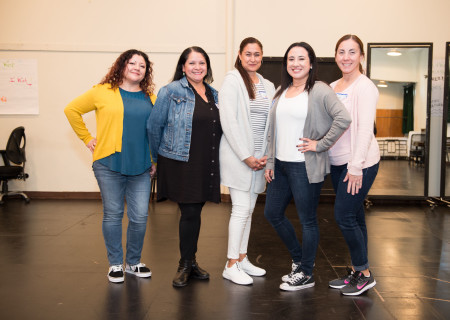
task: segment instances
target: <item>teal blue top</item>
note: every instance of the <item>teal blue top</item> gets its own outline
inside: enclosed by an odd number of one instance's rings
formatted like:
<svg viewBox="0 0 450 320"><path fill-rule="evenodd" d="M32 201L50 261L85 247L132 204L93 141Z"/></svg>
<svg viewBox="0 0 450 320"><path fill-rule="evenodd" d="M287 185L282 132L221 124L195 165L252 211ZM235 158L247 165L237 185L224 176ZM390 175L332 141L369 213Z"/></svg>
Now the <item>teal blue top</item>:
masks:
<svg viewBox="0 0 450 320"><path fill-rule="evenodd" d="M123 129L122 142L122 148L121 152L117 152L107 157L97 160L102 164L106 166L111 170L126 175L138 175L143 173L151 167L151 161L146 126L148 117L149 117L153 106L148 96L143 92L130 92L119 88L124 107Z"/></svg>

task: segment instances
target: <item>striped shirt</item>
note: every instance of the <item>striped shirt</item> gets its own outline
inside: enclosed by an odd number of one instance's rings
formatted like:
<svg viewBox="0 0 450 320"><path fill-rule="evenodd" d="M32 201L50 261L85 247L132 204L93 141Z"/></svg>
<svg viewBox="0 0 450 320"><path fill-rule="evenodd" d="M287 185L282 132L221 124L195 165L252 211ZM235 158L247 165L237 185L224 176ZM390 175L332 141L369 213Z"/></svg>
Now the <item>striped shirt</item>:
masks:
<svg viewBox="0 0 450 320"><path fill-rule="evenodd" d="M250 100L250 122L253 134L255 145L255 152L261 151L264 140L264 134L268 115L270 106L270 102L267 96L263 83L259 82L258 84L255 84L255 99Z"/></svg>

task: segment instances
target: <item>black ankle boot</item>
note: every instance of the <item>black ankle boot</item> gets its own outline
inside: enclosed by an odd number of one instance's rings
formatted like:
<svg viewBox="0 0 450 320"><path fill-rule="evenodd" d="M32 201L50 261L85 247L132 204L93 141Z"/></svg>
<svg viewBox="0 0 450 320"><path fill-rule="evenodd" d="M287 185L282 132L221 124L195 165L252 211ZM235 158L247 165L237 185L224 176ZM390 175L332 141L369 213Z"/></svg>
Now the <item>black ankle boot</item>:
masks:
<svg viewBox="0 0 450 320"><path fill-rule="evenodd" d="M190 275L192 269L192 265L193 261L191 260L180 260L178 268L175 276L173 280L173 286L178 287L183 287L187 285Z"/></svg>
<svg viewBox="0 0 450 320"><path fill-rule="evenodd" d="M199 266L195 259L192 263L191 276L193 278L203 280L209 279L210 276L208 272L201 268Z"/></svg>

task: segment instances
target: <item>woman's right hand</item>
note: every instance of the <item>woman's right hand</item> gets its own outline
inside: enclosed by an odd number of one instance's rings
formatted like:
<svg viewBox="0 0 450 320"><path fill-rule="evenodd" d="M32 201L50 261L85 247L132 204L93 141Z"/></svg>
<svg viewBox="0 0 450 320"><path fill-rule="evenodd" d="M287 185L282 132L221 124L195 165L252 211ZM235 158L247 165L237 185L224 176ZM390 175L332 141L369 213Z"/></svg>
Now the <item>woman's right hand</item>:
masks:
<svg viewBox="0 0 450 320"><path fill-rule="evenodd" d="M259 160L252 156L250 156L244 160L244 163L254 171L260 170L261 168L260 162Z"/></svg>
<svg viewBox="0 0 450 320"><path fill-rule="evenodd" d="M93 139L86 145L89 150L93 153L95 149L97 143L97 139L95 138Z"/></svg>
<svg viewBox="0 0 450 320"><path fill-rule="evenodd" d="M270 183L272 181L273 177L273 173L274 173L272 169L266 169L265 172L264 176L267 182Z"/></svg>

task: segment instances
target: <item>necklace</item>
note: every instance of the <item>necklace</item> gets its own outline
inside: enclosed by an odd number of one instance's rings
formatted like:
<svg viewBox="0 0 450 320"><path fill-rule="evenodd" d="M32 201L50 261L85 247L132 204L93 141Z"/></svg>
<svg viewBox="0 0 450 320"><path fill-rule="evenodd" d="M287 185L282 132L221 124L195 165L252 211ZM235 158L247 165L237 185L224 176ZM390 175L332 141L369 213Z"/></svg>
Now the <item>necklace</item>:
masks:
<svg viewBox="0 0 450 320"><path fill-rule="evenodd" d="M305 85L306 83L306 82L299 85L295 86L294 86L292 82L291 85L291 86L295 88L298 88Z"/></svg>

